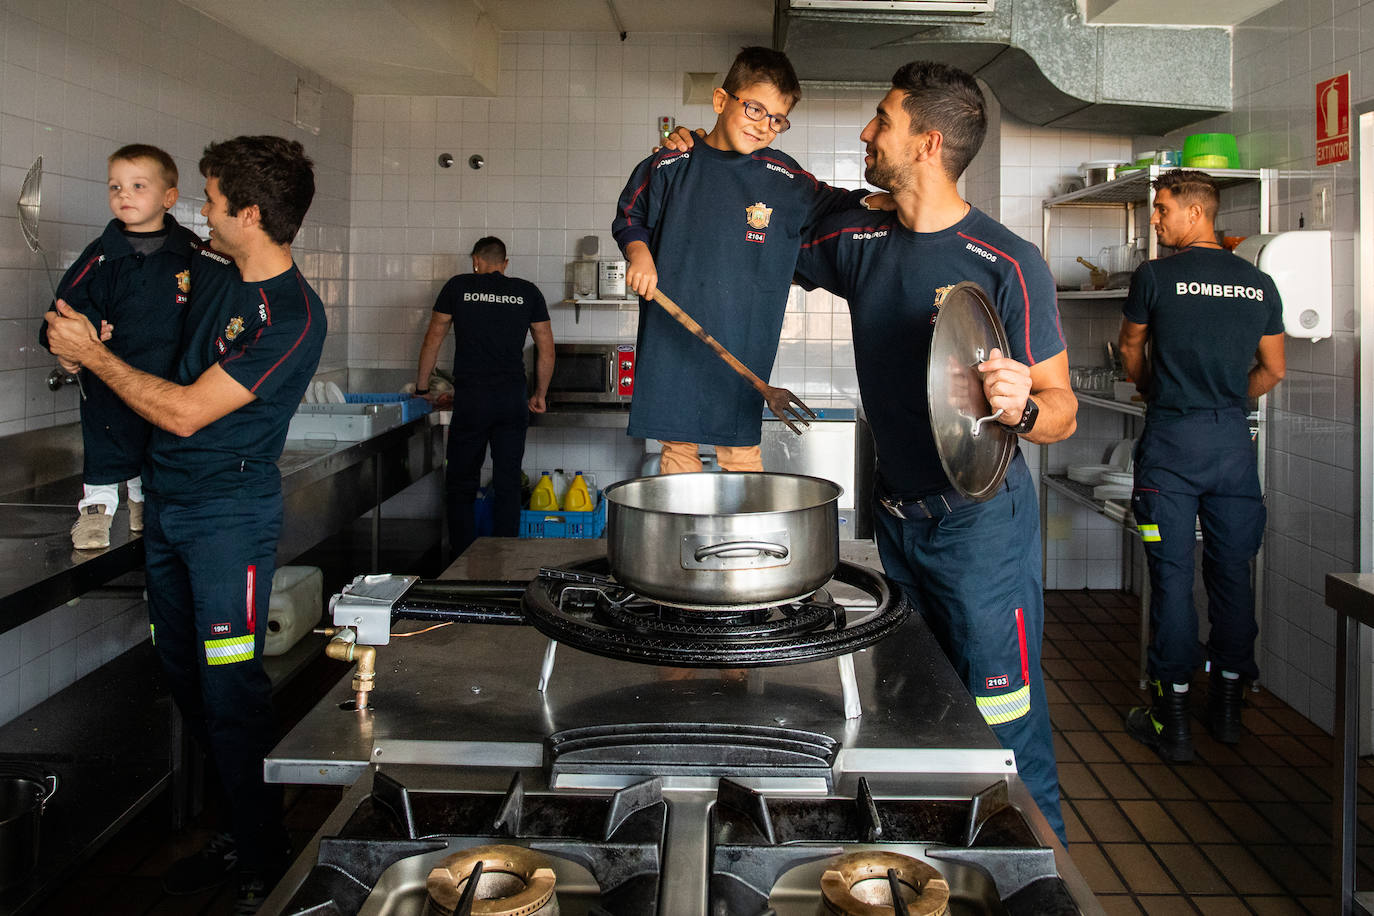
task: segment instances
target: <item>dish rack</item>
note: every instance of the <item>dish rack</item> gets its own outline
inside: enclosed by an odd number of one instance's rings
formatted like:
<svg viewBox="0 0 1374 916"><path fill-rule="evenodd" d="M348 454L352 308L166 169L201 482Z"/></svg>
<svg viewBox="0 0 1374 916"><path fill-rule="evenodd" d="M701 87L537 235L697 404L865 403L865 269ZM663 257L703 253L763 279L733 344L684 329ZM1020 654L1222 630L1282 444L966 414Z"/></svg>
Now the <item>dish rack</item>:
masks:
<svg viewBox="0 0 1374 916"><path fill-rule="evenodd" d="M386 392L375 393L357 392L344 393L345 403L374 403L385 404L400 403L402 410L402 423L404 423L432 412L432 405L429 401L406 394Z"/></svg>

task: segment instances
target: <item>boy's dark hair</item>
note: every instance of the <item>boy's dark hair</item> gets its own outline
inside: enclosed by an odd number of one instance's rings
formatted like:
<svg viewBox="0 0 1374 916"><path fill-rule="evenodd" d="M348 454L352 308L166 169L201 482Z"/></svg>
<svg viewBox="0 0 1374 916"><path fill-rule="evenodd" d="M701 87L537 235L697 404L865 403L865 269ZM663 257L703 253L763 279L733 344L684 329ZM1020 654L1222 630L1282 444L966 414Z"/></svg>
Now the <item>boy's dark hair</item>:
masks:
<svg viewBox="0 0 1374 916"><path fill-rule="evenodd" d="M167 152L158 147L146 144L129 144L118 149L107 158L107 163L111 164L117 160L128 161L141 158L147 158L157 163L169 188L174 188L178 186L179 173L175 161Z"/></svg>
<svg viewBox="0 0 1374 916"><path fill-rule="evenodd" d="M743 46L734 60L722 84L724 91L734 94L749 86L760 83L769 83L794 106L800 100L802 93L801 86L791 63L783 52L761 46Z"/></svg>
<svg viewBox="0 0 1374 916"><path fill-rule="evenodd" d="M313 165L300 143L275 136L240 136L230 140L208 144L199 163L201 175L218 179L220 192L226 197L229 215L235 215L246 206L258 205L262 229L276 244L289 244L294 238L313 199L315 188Z"/></svg>
<svg viewBox="0 0 1374 916"><path fill-rule="evenodd" d="M958 68L932 61L914 61L899 68L892 78L892 86L904 92L903 106L910 119L912 134L937 129L943 136L943 163L951 179L956 181L980 149L986 135L987 119L985 99L973 76Z"/></svg>
<svg viewBox="0 0 1374 916"><path fill-rule="evenodd" d="M1172 196L1185 206L1196 204L1202 207L1204 213L1209 220L1215 220L1219 205L1219 190L1215 181L1208 173L1198 170L1175 169L1161 174L1152 183L1154 190L1168 190Z"/></svg>
<svg viewBox="0 0 1374 916"><path fill-rule="evenodd" d="M507 260L507 252L504 244L498 237L488 236L480 238L474 245L470 255L494 265L499 265Z"/></svg>

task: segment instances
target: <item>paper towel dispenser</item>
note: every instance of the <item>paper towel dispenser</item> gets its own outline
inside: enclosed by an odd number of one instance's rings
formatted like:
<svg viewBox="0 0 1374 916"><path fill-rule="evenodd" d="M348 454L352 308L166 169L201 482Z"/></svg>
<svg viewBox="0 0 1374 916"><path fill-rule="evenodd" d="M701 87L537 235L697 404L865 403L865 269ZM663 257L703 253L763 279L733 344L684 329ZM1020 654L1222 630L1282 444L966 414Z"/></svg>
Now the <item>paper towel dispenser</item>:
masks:
<svg viewBox="0 0 1374 916"><path fill-rule="evenodd" d="M1316 341L1332 335L1332 283L1331 232L1327 230L1302 230L1251 236L1240 243L1233 251L1272 277L1282 300L1284 328L1287 334Z"/></svg>

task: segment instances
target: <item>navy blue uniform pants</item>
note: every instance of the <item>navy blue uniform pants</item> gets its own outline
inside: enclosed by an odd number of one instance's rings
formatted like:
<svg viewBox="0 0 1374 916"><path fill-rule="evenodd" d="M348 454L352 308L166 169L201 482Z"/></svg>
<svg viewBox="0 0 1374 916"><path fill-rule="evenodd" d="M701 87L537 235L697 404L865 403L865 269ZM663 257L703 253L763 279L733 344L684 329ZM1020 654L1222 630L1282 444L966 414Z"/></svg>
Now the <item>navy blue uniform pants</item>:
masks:
<svg viewBox="0 0 1374 916"><path fill-rule="evenodd" d="M875 509L876 539L885 574L897 581L930 628L1000 742L1015 752L1017 771L1057 836L1066 843L1051 728L1040 663L1044 618L1038 506L1030 474L1019 454L1010 467L1004 488L988 501L963 505L938 518L895 518L879 504Z"/></svg>
<svg viewBox="0 0 1374 916"><path fill-rule="evenodd" d="M208 499L191 504L170 503L150 493L146 502L144 540L150 626L156 652L187 727L214 762L226 795L241 867L260 870L280 865L274 858L284 850L284 835L281 823L282 787L264 783L262 762L278 737L271 704L271 686L261 662L282 512L281 495Z"/></svg>
<svg viewBox="0 0 1374 916"><path fill-rule="evenodd" d="M474 505L486 452L490 445L493 467L493 535L500 537L516 537L519 532L521 468L529 415L527 398L523 384L496 388L469 388L454 391L456 409L447 437L446 500L451 544L454 554L461 553L475 538Z"/></svg>
<svg viewBox="0 0 1374 916"><path fill-rule="evenodd" d="M1253 649L1257 634L1250 566L1261 544L1266 518L1248 420L1240 408L1194 412L1178 419L1150 420L1136 446L1133 511L1149 564L1152 637L1147 657L1150 677L1169 682L1187 683L1200 662L1197 618L1193 600L1195 521L1200 521L1203 537L1202 575L1208 598L1209 636L1206 649L1212 662L1252 680L1259 676Z"/></svg>

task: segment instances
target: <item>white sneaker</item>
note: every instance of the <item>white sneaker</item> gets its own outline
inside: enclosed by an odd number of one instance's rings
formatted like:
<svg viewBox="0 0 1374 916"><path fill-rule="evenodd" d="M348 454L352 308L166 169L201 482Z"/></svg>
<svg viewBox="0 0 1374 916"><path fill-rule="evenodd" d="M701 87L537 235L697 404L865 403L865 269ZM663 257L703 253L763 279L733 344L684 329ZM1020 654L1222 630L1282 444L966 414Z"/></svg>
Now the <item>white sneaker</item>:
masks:
<svg viewBox="0 0 1374 916"><path fill-rule="evenodd" d="M107 548L110 544L109 533L112 517L103 504L92 504L82 509L78 519L71 529L72 542L75 549L96 549Z"/></svg>

